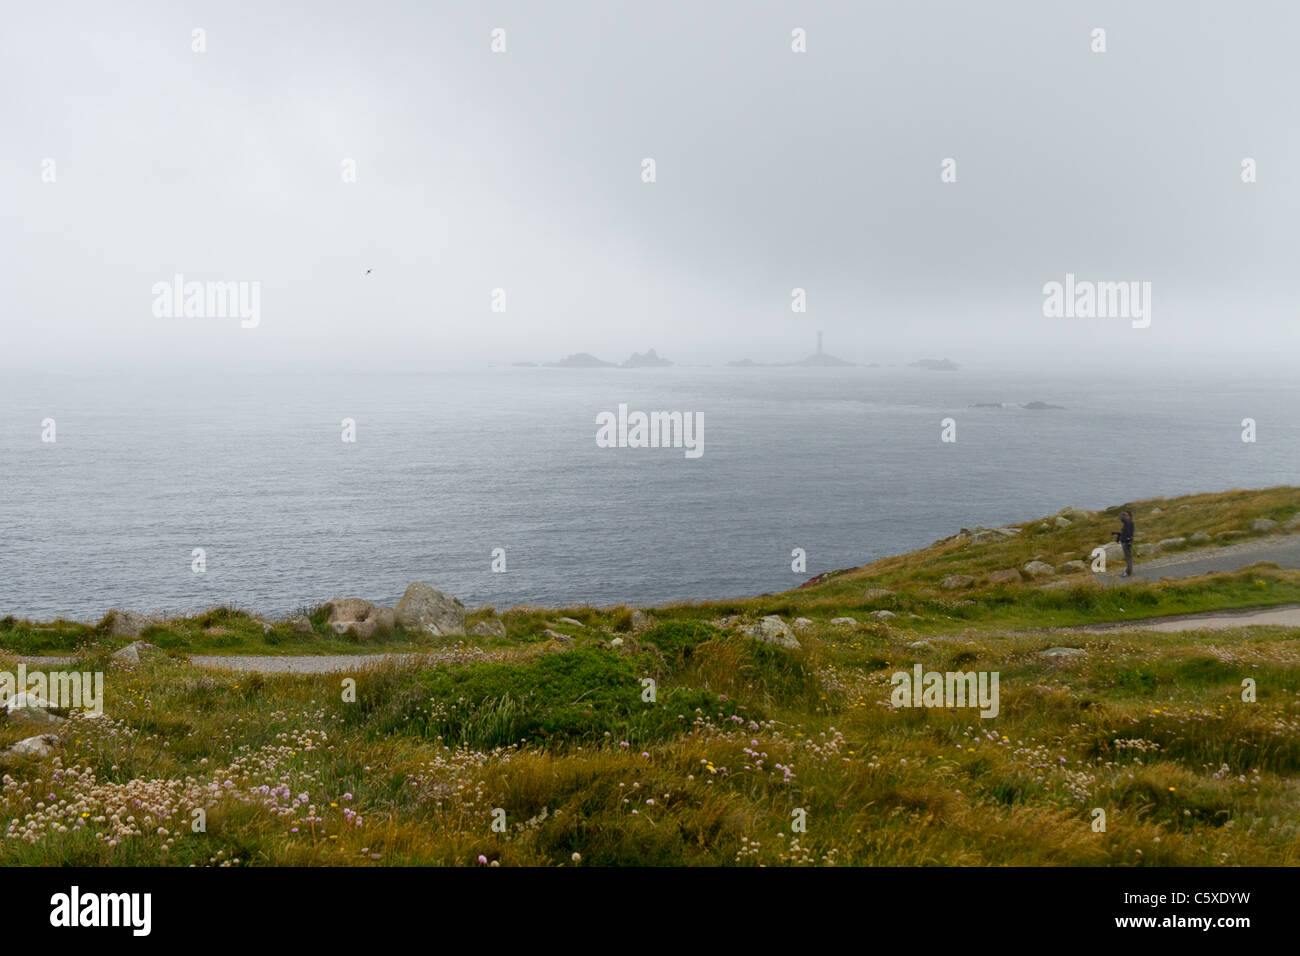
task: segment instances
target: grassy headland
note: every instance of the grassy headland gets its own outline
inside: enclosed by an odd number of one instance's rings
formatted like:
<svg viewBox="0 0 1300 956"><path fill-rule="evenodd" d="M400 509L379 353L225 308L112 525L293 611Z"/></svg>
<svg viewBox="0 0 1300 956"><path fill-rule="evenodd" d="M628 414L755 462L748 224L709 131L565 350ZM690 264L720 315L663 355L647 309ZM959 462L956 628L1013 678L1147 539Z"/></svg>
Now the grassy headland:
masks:
<svg viewBox="0 0 1300 956"><path fill-rule="evenodd" d="M69 715L50 756L0 756L0 865L39 864L852 865L1292 865L1300 860L1300 630L1288 628L1166 634L1125 630L1044 633L1038 629L1300 601L1300 572L1262 566L1182 580L1107 586L1067 562L1085 560L1117 524L1118 507L1096 515L1072 510L989 535L980 529L775 595L653 608L476 609L467 623L497 620L507 637L429 638L396 629L361 644L332 633L316 609L310 634L228 608L157 623L141 636L161 651L130 667L112 659L111 623L0 621L0 669L15 670L14 654L76 653L77 670L106 672L104 718ZM1250 540L1260 518L1287 524L1300 509L1300 488L1277 488L1132 503L1142 541L1210 536L1161 548L1162 555ZM443 664L388 665L354 674L354 699L343 675L262 675L203 670L186 663L186 653L300 654L434 650ZM891 674L926 670L999 673L1001 706L995 718L964 707L893 708ZM772 614L792 626L800 647L781 647L750 636L754 623ZM0 721L0 749L37 731L13 717ZM1020 569L1033 560L1057 569L1038 578ZM496 809L504 811L505 833L492 829ZM1045 657L1053 645L1078 651ZM1247 677L1257 699L1242 700Z"/></svg>

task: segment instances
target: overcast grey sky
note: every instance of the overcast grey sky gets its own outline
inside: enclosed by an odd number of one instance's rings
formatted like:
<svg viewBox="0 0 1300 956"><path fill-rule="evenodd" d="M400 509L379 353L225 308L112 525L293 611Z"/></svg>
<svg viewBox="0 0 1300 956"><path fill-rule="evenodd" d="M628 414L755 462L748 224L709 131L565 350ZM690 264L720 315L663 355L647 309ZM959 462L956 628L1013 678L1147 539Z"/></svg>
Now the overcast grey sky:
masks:
<svg viewBox="0 0 1300 956"><path fill-rule="evenodd" d="M3 205L0 347L14 364L98 361L198 364L349 361L378 367L553 359L581 349L615 361L651 346L683 364L801 358L824 328L827 350L859 363L943 356L979 362L1105 361L1106 354L1152 365L1293 363L1297 344L1296 250L1300 7L1292 3L788 2L253 3L95 3L9 4L0 45L0 201ZM1044 318L1042 285L1070 272L1088 280L1152 282L1152 326L1135 330L1126 319ZM156 318L151 287L179 272L188 279L261 282L261 325L243 330L236 319ZM808 313L790 311L791 288L807 288ZM1258 183L1241 182L1242 158L1258 161ZM957 160L957 183L939 181L944 158ZM807 30L807 53L791 52L792 29ZM641 182L642 158L656 160L657 182ZM495 287L506 289L506 313L489 311ZM491 52L491 30L505 29L506 52ZM1090 50L1095 27L1106 29L1106 53ZM192 52L194 28L206 30L206 53ZM357 182L343 183L342 162L356 160ZM55 160L56 182L42 182L43 160Z"/></svg>

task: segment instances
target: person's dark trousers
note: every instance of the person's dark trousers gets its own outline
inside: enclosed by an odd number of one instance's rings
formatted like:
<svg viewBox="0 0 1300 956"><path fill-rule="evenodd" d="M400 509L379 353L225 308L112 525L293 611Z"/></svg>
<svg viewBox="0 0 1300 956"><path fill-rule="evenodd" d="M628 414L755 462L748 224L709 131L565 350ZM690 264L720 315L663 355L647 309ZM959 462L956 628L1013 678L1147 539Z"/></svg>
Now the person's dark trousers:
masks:
<svg viewBox="0 0 1300 956"><path fill-rule="evenodd" d="M1132 555L1133 545L1132 541L1121 542L1126 562L1126 575L1131 576L1133 572L1133 559Z"/></svg>

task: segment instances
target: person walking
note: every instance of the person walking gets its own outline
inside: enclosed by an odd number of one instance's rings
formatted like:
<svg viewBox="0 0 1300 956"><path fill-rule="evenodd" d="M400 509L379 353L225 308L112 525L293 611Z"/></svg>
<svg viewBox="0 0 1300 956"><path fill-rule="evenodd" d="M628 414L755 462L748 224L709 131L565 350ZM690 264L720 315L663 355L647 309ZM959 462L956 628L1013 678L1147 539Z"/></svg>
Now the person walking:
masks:
<svg viewBox="0 0 1300 956"><path fill-rule="evenodd" d="M1126 562L1126 571L1121 574L1122 577L1131 577L1133 573L1133 555L1134 523L1131 511L1123 511L1121 515L1122 526L1120 531L1113 533L1122 547Z"/></svg>

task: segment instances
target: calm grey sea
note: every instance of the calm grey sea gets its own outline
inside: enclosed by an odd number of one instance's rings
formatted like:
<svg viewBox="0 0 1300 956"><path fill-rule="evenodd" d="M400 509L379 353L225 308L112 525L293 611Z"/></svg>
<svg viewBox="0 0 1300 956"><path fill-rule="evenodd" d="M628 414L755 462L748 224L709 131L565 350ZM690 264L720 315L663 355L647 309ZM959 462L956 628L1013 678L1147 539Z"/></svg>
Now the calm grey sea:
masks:
<svg viewBox="0 0 1300 956"><path fill-rule="evenodd" d="M171 381L151 375L9 375L0 385L0 615L96 617L112 606L175 613L222 603L278 615L337 596L357 596L392 604L411 581L422 580L474 604L646 603L739 596L787 588L816 573L923 546L962 527L1025 520L1071 505L1098 508L1145 496L1295 483L1300 466L1299 386L1283 380L1077 376L971 369L943 373L910 368L752 369L675 367L661 370L573 370L509 368L388 375L297 372L200 373ZM703 413L705 454L689 460L680 449L597 448L596 416L622 402L636 409ZM1065 406L1047 411L971 406L1032 401ZM957 420L957 442L940 442L941 419ZM1242 443L1241 421L1257 420L1258 442ZM207 572L191 571L191 549L206 549ZM807 550L807 572L791 571L791 550ZM340 441L344 417L356 419L357 442ZM506 549L506 573L491 571L492 549ZM40 441L44 418L55 419L57 442Z"/></svg>

